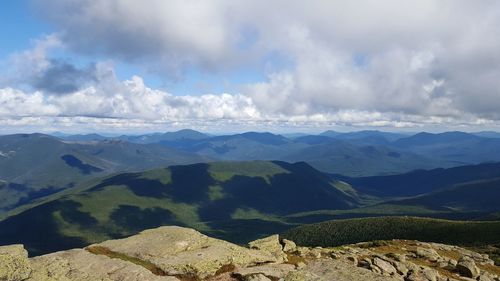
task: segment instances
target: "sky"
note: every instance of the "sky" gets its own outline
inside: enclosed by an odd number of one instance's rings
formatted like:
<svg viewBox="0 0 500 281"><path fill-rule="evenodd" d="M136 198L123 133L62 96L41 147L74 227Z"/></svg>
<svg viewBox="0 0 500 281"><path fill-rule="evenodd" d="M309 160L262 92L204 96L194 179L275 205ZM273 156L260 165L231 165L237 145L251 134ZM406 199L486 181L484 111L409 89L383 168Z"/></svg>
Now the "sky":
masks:
<svg viewBox="0 0 500 281"><path fill-rule="evenodd" d="M287 132L317 132L329 129L342 131L368 129L391 131L465 131L500 130L500 0L354 0L348 1L326 0L297 1L283 0L217 0L211 1L189 0L6 0L0 2L0 133L25 132L68 132L139 133L192 128L207 132L266 131Z"/></svg>

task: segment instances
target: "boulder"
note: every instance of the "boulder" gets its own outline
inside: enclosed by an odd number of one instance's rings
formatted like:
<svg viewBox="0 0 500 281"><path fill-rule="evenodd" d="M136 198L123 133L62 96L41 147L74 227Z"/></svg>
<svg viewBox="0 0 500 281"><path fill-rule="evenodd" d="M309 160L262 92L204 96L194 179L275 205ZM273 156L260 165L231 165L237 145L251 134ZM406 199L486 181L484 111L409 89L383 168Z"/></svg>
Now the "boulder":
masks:
<svg viewBox="0 0 500 281"><path fill-rule="evenodd" d="M441 259L441 257L435 250L431 248L427 248L417 247L415 254L418 256L416 257L424 258L430 261L437 261Z"/></svg>
<svg viewBox="0 0 500 281"><path fill-rule="evenodd" d="M395 261L391 263L396 269L399 274L403 276L406 276L409 270L407 266L402 262L399 262Z"/></svg>
<svg viewBox="0 0 500 281"><path fill-rule="evenodd" d="M423 276L429 281L437 281L438 279L439 274L438 273L436 270L430 268L426 268L421 272L423 272Z"/></svg>
<svg viewBox="0 0 500 281"><path fill-rule="evenodd" d="M286 252L293 252L295 251L297 247L295 243L296 242L294 242L290 240L284 239L282 240L283 246L283 251Z"/></svg>
<svg viewBox="0 0 500 281"><path fill-rule="evenodd" d="M383 275L392 275L396 273L397 271L395 267L388 262L378 257L375 257L373 260L373 265L378 267Z"/></svg>
<svg viewBox="0 0 500 281"><path fill-rule="evenodd" d="M457 270L462 276L472 278L476 278L480 275L480 271L478 267L476 265L474 260L468 256L462 256L458 261L456 267Z"/></svg>
<svg viewBox="0 0 500 281"><path fill-rule="evenodd" d="M248 244L250 249L253 249L258 250L272 254L277 260L277 262L283 262L285 258L285 254L284 254L282 246L279 241L279 235L273 235L268 237L267 237L253 241Z"/></svg>
<svg viewBox="0 0 500 281"><path fill-rule="evenodd" d="M167 226L144 231L137 235L123 239L111 240L91 246L99 246L124 255L146 261L153 264L168 275L191 276L202 279L213 275L220 269L226 266L246 267L271 262L278 262L277 258L268 251L277 249L276 245L272 246L271 239L265 241L269 243L255 243L255 249L248 249L219 239L211 238L192 229L174 226ZM273 240L281 247L278 242L276 236Z"/></svg>
<svg viewBox="0 0 500 281"><path fill-rule="evenodd" d="M0 281L12 281L25 280L29 278L32 270L31 267L27 252L22 245L12 245L8 246L4 246L0 247Z"/></svg>

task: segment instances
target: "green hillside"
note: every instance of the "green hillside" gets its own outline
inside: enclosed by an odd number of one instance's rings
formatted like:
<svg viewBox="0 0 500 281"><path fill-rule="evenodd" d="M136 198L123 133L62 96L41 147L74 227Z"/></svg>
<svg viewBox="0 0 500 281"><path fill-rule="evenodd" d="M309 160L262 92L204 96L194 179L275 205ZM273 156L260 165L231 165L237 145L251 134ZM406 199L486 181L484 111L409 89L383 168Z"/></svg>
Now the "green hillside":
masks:
<svg viewBox="0 0 500 281"><path fill-rule="evenodd" d="M500 211L500 206L499 202L500 194L500 178L483 180L458 184L452 187L409 199L392 202L390 203L405 206L419 206L434 210L448 210L458 212L475 212L479 211L484 212L496 212Z"/></svg>
<svg viewBox="0 0 500 281"><path fill-rule="evenodd" d="M19 134L13 135L0 136L0 181L10 183L0 186L0 214L11 209L36 199L76 185L93 178L120 171L136 171L177 164L187 164L207 161L207 158L159 145L150 144L146 145L129 143L122 141L97 141L84 143L63 141L51 136L40 134Z"/></svg>
<svg viewBox="0 0 500 281"><path fill-rule="evenodd" d="M386 176L375 176L354 178L335 175L333 177L347 182L360 192L381 197L409 197L429 193L440 189L453 187L454 185L476 181L495 179L500 177L500 163L482 163L484 164L462 166L445 169L441 168L430 170L419 170L402 174Z"/></svg>
<svg viewBox="0 0 500 281"><path fill-rule="evenodd" d="M376 218L361 218L329 221L315 224L305 225L286 231L282 235L283 238L291 239L300 245L307 246L318 246L329 247L368 241L398 239L416 240L428 242L438 242L450 244L476 246L500 243L500 221L485 222L455 221L425 218L407 217L380 217Z"/></svg>
<svg viewBox="0 0 500 281"><path fill-rule="evenodd" d="M427 169L439 167L442 163L437 162L430 158L421 156L414 153L379 145L372 145L356 144L351 141L341 140L333 140L328 143L310 146L299 150L293 151L281 159L285 161L304 161L316 168L325 172L334 173L356 177L370 175L396 174L416 169Z"/></svg>
<svg viewBox="0 0 500 281"><path fill-rule="evenodd" d="M22 243L28 246L31 253L42 253L72 247L81 246L103 240L131 235L144 229L164 225L175 225L188 226L216 236L238 242L252 239L265 234L281 231L290 227L282 220L283 216L299 212L327 209L347 209L359 206L356 196L336 187L328 177L304 163L289 164L282 162L256 162L229 162L176 166L137 173L124 173L105 178L101 182L33 207L0 222L0 244Z"/></svg>

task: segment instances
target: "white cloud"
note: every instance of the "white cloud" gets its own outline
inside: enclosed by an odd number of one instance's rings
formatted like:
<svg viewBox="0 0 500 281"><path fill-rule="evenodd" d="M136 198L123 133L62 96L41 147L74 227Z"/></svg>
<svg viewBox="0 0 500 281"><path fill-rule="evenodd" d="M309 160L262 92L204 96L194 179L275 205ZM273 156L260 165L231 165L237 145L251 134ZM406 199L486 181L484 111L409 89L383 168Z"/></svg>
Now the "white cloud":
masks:
<svg viewBox="0 0 500 281"><path fill-rule="evenodd" d="M318 0L308 1L241 1L219 0L207 2L179 0L170 1L96 0L50 0L36 2L41 15L58 27L58 36L46 37L31 51L18 55L19 77L45 77L41 73L56 66L46 55L47 47L63 45L77 54L103 56L137 65L166 77L179 77L187 69L206 71L229 71L242 68L250 68L267 74L266 80L241 86L240 94L205 94L194 96L181 96L146 87L140 78L135 77L128 81L118 81L108 63L98 63L91 69L73 69L74 74L91 70L92 81L86 80L75 90L59 95L42 90L36 93L22 92L5 88L0 93L5 108L12 108L13 116L65 116L107 117L122 120L145 120L149 122L210 122L214 120L236 120L244 123L279 124L295 122L368 126L426 126L434 124L471 125L497 124L500 119L500 38L497 34L500 23L500 2L491 0L470 1L466 0L387 0L375 1L365 0L343 1ZM15 108L18 100L40 105L39 114ZM286 63L278 62L275 56L283 57ZM0 112L7 118L8 109ZM72 69L61 67L55 70Z"/></svg>

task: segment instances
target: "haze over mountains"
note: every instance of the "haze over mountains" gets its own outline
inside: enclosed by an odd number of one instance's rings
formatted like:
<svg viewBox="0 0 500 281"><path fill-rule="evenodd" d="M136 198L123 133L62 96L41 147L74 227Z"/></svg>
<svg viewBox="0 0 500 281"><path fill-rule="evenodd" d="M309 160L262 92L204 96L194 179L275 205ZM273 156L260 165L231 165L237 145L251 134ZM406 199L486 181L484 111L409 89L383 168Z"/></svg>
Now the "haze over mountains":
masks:
<svg viewBox="0 0 500 281"><path fill-rule="evenodd" d="M265 132L250 132L238 134L214 136L205 134L192 130L182 130L175 132L151 134L135 136L104 137L97 134L64 136L63 139L75 141L84 141L121 140L133 143L144 144L156 144L207 157L214 160L234 160L238 161L253 160L280 160L292 162L305 161L321 171L357 176L363 176L400 173L418 169L425 169L473 164L500 160L500 138L493 132L466 133L460 132L402 134L376 131L363 131L343 133L331 131L327 131L318 135L304 135L297 137L291 137Z"/></svg>

